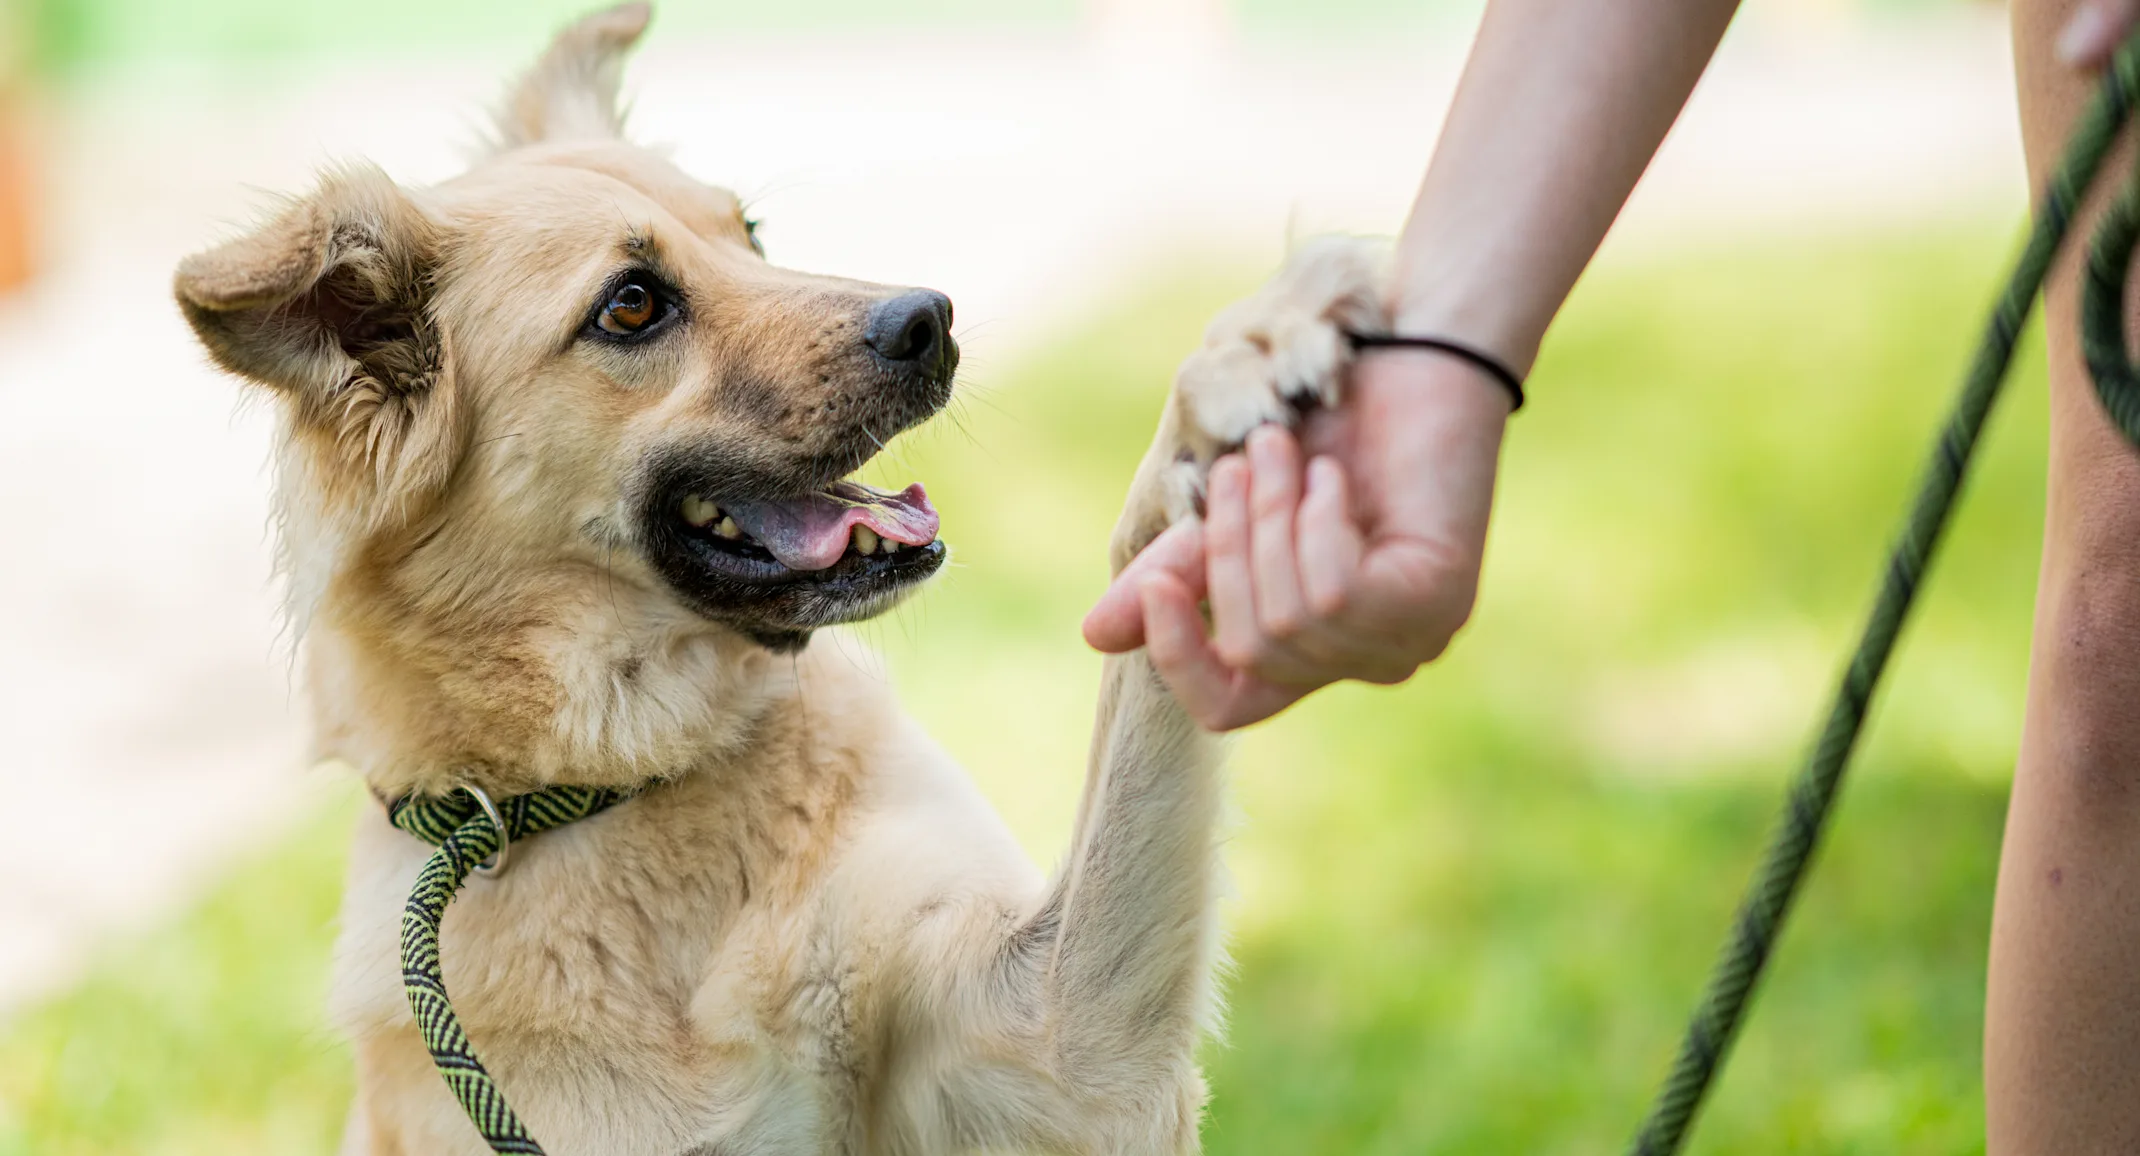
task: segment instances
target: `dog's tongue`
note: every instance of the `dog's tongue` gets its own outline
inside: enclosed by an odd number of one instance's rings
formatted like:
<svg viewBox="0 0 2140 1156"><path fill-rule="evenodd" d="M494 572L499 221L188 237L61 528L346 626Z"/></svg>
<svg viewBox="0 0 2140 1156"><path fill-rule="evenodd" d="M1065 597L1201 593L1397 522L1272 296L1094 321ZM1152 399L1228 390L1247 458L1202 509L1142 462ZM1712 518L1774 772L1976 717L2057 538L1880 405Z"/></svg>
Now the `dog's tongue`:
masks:
<svg viewBox="0 0 2140 1156"><path fill-rule="evenodd" d="M867 525L881 538L909 546L923 546L935 541L940 520L919 483L896 495L845 481L802 499L776 502L724 502L724 507L741 529L790 569L802 571L824 570L837 562L848 547L854 525Z"/></svg>

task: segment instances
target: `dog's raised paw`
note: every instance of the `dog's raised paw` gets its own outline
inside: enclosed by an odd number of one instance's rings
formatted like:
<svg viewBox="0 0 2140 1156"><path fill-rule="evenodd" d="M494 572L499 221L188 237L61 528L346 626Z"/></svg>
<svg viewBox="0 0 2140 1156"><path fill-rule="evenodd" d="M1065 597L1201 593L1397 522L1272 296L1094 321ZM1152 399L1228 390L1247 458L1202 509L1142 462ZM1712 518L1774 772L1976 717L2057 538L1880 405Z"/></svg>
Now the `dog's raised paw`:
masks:
<svg viewBox="0 0 2140 1156"><path fill-rule="evenodd" d="M1175 397L1184 462L1203 468L1221 454L1238 447L1257 426L1270 423L1292 426L1311 408L1337 405L1353 352L1349 334L1388 330L1385 294L1389 247L1381 242L1349 237L1328 237L1305 244L1272 280L1250 297L1227 308L1209 325L1203 346L1185 360L1176 376Z"/></svg>

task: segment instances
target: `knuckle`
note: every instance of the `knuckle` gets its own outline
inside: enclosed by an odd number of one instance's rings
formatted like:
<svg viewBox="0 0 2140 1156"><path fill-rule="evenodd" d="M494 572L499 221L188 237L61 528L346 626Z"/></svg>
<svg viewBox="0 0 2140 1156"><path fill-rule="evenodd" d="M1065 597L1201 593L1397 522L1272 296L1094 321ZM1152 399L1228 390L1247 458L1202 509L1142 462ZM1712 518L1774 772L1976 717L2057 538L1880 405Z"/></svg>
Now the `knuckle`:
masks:
<svg viewBox="0 0 2140 1156"><path fill-rule="evenodd" d="M1265 483L1256 486L1251 499L1252 514L1257 520L1274 522L1289 518L1293 512L1296 504L1296 498L1291 485Z"/></svg>
<svg viewBox="0 0 2140 1156"><path fill-rule="evenodd" d="M1307 629L1307 622L1297 611L1284 610L1265 615L1260 622L1262 633L1270 640L1285 643L1299 639Z"/></svg>
<svg viewBox="0 0 2140 1156"><path fill-rule="evenodd" d="M1400 637L1438 636L1444 644L1468 621L1475 605L1478 576L1476 555L1467 556L1451 551L1441 551L1412 559L1401 576L1377 591L1375 618L1386 620L1388 625L1401 628Z"/></svg>
<svg viewBox="0 0 2140 1156"><path fill-rule="evenodd" d="M1401 684L1407 681L1415 674L1422 664L1395 662L1386 664L1379 664L1362 674L1363 680L1379 685L1392 686Z"/></svg>
<svg viewBox="0 0 2140 1156"><path fill-rule="evenodd" d="M1223 636L1214 642L1214 651L1221 662L1227 667L1238 670L1253 668L1263 659L1264 649L1259 640Z"/></svg>
<svg viewBox="0 0 2140 1156"><path fill-rule="evenodd" d="M1319 620L1333 620L1344 614L1353 604L1352 590L1341 584L1311 586L1303 592L1308 611Z"/></svg>
<svg viewBox="0 0 2140 1156"><path fill-rule="evenodd" d="M1267 643L1257 649L1252 660L1241 668L1249 674L1266 683L1289 684L1299 682L1311 676L1311 670L1303 664L1302 657L1288 647Z"/></svg>
<svg viewBox="0 0 2140 1156"><path fill-rule="evenodd" d="M1418 636L1414 651L1415 657L1422 661L1430 661L1441 656L1469 621L1475 605L1474 600L1468 592L1463 592L1460 597L1453 597L1423 616L1423 630Z"/></svg>
<svg viewBox="0 0 2140 1156"><path fill-rule="evenodd" d="M1290 643L1296 658L1305 668L1318 674L1333 672L1343 673L1349 668L1360 664L1362 657L1357 647L1349 644L1346 640L1311 629Z"/></svg>

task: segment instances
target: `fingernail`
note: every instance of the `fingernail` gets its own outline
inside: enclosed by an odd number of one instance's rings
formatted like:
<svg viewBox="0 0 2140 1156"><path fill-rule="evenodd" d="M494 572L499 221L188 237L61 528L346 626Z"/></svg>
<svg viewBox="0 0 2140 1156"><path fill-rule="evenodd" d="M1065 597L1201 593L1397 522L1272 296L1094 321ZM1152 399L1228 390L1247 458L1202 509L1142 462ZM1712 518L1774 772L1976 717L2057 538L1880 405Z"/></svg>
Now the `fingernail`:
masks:
<svg viewBox="0 0 2140 1156"><path fill-rule="evenodd" d="M2108 31L2109 22L2107 14L2100 3L2089 3L2081 7L2069 21L2058 37L2055 46L2055 55L2061 63L2069 66L2080 64L2101 54L2101 43Z"/></svg>
<svg viewBox="0 0 2140 1156"><path fill-rule="evenodd" d="M1308 493L1318 495L1335 488L1339 481L1339 467L1335 460L1327 456L1319 456L1311 460L1308 467L1306 486Z"/></svg>
<svg viewBox="0 0 2140 1156"><path fill-rule="evenodd" d="M1209 477L1209 485L1214 494L1223 491L1229 492L1238 484L1247 465L1238 454L1228 454L1218 459L1212 466Z"/></svg>

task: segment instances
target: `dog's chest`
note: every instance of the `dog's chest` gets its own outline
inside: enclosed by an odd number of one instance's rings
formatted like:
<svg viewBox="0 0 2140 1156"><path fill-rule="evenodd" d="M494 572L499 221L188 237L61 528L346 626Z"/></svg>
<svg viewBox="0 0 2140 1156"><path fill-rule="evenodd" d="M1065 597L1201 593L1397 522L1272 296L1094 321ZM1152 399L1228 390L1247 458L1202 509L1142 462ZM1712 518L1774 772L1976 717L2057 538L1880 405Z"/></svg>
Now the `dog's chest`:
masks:
<svg viewBox="0 0 2140 1156"><path fill-rule="evenodd" d="M551 1151L674 1152L703 1156L860 1156L865 1081L869 1079L858 1043L869 1034L857 1020L860 987L835 968L810 969L741 936L714 956L712 973L687 1004L663 1015L647 1007L532 1053L498 1057L498 1075L509 1096L529 1103L530 1124L558 1139Z"/></svg>
<svg viewBox="0 0 2140 1156"><path fill-rule="evenodd" d="M679 885L674 873L657 884L588 895L585 868L566 872L574 833L566 829L498 880L474 879L450 909L441 937L445 978L457 1012L502 1089L550 1151L760 1156L855 1154L866 1093L871 985L849 945L819 931L809 913L777 902L773 887ZM412 1096L441 1110L412 1113L386 1106L406 1150L452 1152L466 1129L415 1034L396 964L400 893L428 850L404 838L361 837L345 912L336 1003L368 1066L405 1072L406 1079L382 1081L375 1070L361 1074L391 1100ZM554 874L575 880L559 889Z"/></svg>

